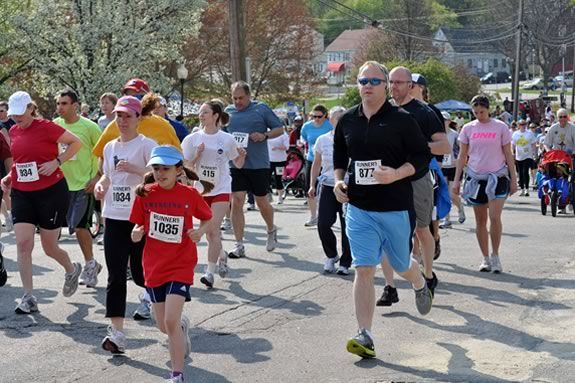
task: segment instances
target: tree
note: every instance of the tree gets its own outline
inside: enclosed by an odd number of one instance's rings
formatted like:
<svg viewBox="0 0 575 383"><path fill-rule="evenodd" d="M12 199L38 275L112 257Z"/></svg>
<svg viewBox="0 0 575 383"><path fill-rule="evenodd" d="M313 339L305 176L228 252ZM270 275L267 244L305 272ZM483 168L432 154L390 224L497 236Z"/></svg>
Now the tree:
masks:
<svg viewBox="0 0 575 383"><path fill-rule="evenodd" d="M322 53L314 51L314 31L308 21L308 9L304 0L244 0L245 22L245 39L246 53L249 58L252 92L256 97L263 92L276 93L296 93L309 82L313 75L310 65L314 54ZM189 39L185 48L185 54L194 69L193 79L203 93L226 93L231 81L229 54L229 33L227 8L222 6L220 1L210 0L201 17L202 24L198 35Z"/></svg>
<svg viewBox="0 0 575 383"><path fill-rule="evenodd" d="M63 87L69 87L77 91L84 101L95 104L101 93L118 90L123 83L132 77L142 77L149 81L154 89L166 90L172 79L167 79L163 72L166 63L180 59L180 48L185 38L195 31L199 3L186 0L128 0L121 3L103 0L38 1L26 15L21 14L13 19L13 26L20 31L19 47L33 59L32 64L40 93L52 93Z"/></svg>

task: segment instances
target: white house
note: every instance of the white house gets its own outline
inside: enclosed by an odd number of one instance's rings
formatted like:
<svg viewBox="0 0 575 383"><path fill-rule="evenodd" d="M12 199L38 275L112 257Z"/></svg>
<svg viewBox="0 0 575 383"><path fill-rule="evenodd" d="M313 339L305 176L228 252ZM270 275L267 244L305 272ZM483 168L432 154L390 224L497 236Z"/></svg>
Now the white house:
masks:
<svg viewBox="0 0 575 383"><path fill-rule="evenodd" d="M327 61L328 83L333 84L343 84L350 72L354 56L361 47L370 31L369 29L360 29L356 30L347 30L343 32L325 49L325 54Z"/></svg>

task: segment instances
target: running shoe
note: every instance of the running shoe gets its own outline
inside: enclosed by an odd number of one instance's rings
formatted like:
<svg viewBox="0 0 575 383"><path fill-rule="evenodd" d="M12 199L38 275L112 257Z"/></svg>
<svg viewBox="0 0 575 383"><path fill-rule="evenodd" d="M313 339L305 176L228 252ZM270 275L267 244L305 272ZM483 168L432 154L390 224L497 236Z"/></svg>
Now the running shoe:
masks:
<svg viewBox="0 0 575 383"><path fill-rule="evenodd" d="M79 279L80 275L82 271L82 267L80 263L73 263L74 269L72 272L65 274L65 280L62 292L63 292L64 297L69 297L73 295L76 291L78 287Z"/></svg>
<svg viewBox="0 0 575 383"><path fill-rule="evenodd" d="M499 256L495 255L491 255L490 259L491 265L491 271L494 273L498 274L502 272L502 268Z"/></svg>
<svg viewBox="0 0 575 383"><path fill-rule="evenodd" d="M227 254L223 251L224 257L219 257L217 264L218 268L218 275L222 278L226 278L227 275L229 271L229 268L227 264Z"/></svg>
<svg viewBox="0 0 575 383"><path fill-rule="evenodd" d="M275 227L271 231L267 233L266 248L267 251L269 252L273 251L276 247L277 243L277 227L273 226Z"/></svg>
<svg viewBox="0 0 575 383"><path fill-rule="evenodd" d="M29 314L34 312L38 312L38 307L37 300L33 295L29 294L25 294L22 298L20 303L16 306L15 311L18 314Z"/></svg>
<svg viewBox="0 0 575 383"><path fill-rule="evenodd" d="M102 265L98 263L95 259L94 259L85 264L85 265L79 279L79 285L85 285L88 287L95 287L98 281L97 276L102 270Z"/></svg>
<svg viewBox="0 0 575 383"><path fill-rule="evenodd" d="M387 285L384 288L382 295L376 302L376 306L390 306L394 303L395 303L399 302L398 293L397 294L397 289L391 286Z"/></svg>
<svg viewBox="0 0 575 383"><path fill-rule="evenodd" d="M6 284L7 280L7 272L4 265L4 260L3 256L4 246L0 241L0 287L4 286Z"/></svg>
<svg viewBox="0 0 575 383"><path fill-rule="evenodd" d="M212 273L208 272L207 272L201 277L200 282L202 283L209 289L213 288L214 280L214 276Z"/></svg>
<svg viewBox="0 0 575 383"><path fill-rule="evenodd" d="M305 222L304 226L307 227L311 227L316 226L318 222L318 218L316 217L310 217L310 219L306 222Z"/></svg>
<svg viewBox="0 0 575 383"><path fill-rule="evenodd" d="M183 375L177 375L179 376L172 377L164 381L166 383L184 383Z"/></svg>
<svg viewBox="0 0 575 383"><path fill-rule="evenodd" d="M530 195L530 194L528 190L529 189L527 189L524 195L525 197L529 197Z"/></svg>
<svg viewBox="0 0 575 383"><path fill-rule="evenodd" d="M281 196L278 196L278 201L277 199L276 205L282 205L283 203L284 198L283 195L279 195Z"/></svg>
<svg viewBox="0 0 575 383"><path fill-rule="evenodd" d="M337 270L336 273L339 275L346 276L350 274L349 268L344 266L342 266L340 265Z"/></svg>
<svg viewBox="0 0 575 383"><path fill-rule="evenodd" d="M190 328L190 322L188 317L184 315L182 315L181 323L181 327L184 335L185 345L185 351L184 356L187 357L191 353L191 349Z"/></svg>
<svg viewBox="0 0 575 383"><path fill-rule="evenodd" d="M418 312L422 315L427 315L430 311L432 306L433 296L426 283L425 283L423 288L418 290L414 290L415 292L415 299L416 305Z"/></svg>
<svg viewBox="0 0 575 383"><path fill-rule="evenodd" d="M360 329L357 335L347 341L347 351L351 353L359 356L363 358L374 358L376 355L373 340L365 329Z"/></svg>
<svg viewBox="0 0 575 383"><path fill-rule="evenodd" d="M136 310L134 311L133 315L133 319L136 320L146 320L151 318L151 302L146 299L145 298L144 294L140 294L139 299L140 299L140 303Z"/></svg>
<svg viewBox="0 0 575 383"><path fill-rule="evenodd" d="M447 220L444 220L440 223L439 228L444 229L452 228L452 224L451 221L446 219Z"/></svg>
<svg viewBox="0 0 575 383"><path fill-rule="evenodd" d="M255 211L256 209L256 208L255 204L248 204L247 209L247 211Z"/></svg>
<svg viewBox="0 0 575 383"><path fill-rule="evenodd" d="M336 264L339 258L340 257L337 257L333 258L328 258L325 260L323 269L325 273L334 273L336 272L336 268L335 264Z"/></svg>
<svg viewBox="0 0 575 383"><path fill-rule="evenodd" d="M225 231L233 229L232 228L231 220L228 218L224 218L221 225L220 229Z"/></svg>
<svg viewBox="0 0 575 383"><path fill-rule="evenodd" d="M433 271L432 273L432 278L425 278L426 282L427 285L432 295L433 298L434 296L434 291L438 284L438 278L437 278L435 273Z"/></svg>
<svg viewBox="0 0 575 383"><path fill-rule="evenodd" d="M237 259L245 257L245 248L243 244L236 244L233 250L228 253L228 258Z"/></svg>
<svg viewBox="0 0 575 383"><path fill-rule="evenodd" d="M435 241L434 257L433 259L435 260L439 258L441 254L441 251L440 238L437 238Z"/></svg>
<svg viewBox="0 0 575 383"><path fill-rule="evenodd" d="M465 222L466 218L465 211L464 212L464 207L465 206L461 205L461 209L459 209L459 213L458 221L461 225L462 224Z"/></svg>
<svg viewBox="0 0 575 383"><path fill-rule="evenodd" d="M521 191L519 195L520 196L525 196L525 190L523 189L521 189Z"/></svg>
<svg viewBox="0 0 575 383"><path fill-rule="evenodd" d="M490 272L492 268L491 262L489 258L490 257L484 257L479 269L480 272Z"/></svg>
<svg viewBox="0 0 575 383"><path fill-rule="evenodd" d="M107 333L108 334L103 340L101 345L103 349L112 353L113 354L122 354L125 352L126 342L126 337L123 332L115 329L111 326L108 326Z"/></svg>

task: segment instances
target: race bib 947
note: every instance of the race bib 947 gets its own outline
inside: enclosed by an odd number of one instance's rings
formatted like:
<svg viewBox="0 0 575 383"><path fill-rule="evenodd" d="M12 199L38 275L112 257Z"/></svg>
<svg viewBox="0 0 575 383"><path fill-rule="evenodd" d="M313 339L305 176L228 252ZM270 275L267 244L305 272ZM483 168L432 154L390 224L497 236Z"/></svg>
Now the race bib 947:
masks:
<svg viewBox="0 0 575 383"><path fill-rule="evenodd" d="M355 183L359 185L373 185L378 183L373 176L375 169L381 165L381 160L373 160L369 161L355 161Z"/></svg>
<svg viewBox="0 0 575 383"><path fill-rule="evenodd" d="M243 148L247 148L248 147L249 135L248 133L238 132L233 132L232 135L236 141L237 145Z"/></svg>

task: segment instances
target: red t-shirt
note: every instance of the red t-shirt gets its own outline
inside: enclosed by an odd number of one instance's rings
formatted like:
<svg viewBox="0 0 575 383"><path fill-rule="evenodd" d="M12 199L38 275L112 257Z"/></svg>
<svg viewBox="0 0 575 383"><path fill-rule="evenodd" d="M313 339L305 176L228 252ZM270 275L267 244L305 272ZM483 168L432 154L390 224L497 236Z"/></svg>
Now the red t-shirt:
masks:
<svg viewBox="0 0 575 383"><path fill-rule="evenodd" d="M56 159L59 153L57 140L67 131L64 128L47 120L39 119L35 119L28 128L22 129L16 124L10 129L9 133L11 141L10 147L12 154L14 164L11 171L12 188L22 191L33 191L45 189L55 184L65 177L60 167L49 176L39 175L37 172L38 167L42 164ZM20 182L19 177L27 182Z"/></svg>
<svg viewBox="0 0 575 383"><path fill-rule="evenodd" d="M145 197L136 197L130 216L130 221L138 225L143 225L147 236L143 254L143 265L145 285L152 288L157 287L169 282L178 282L186 284L193 284L194 269L197 263L197 245L187 236L187 231L193 228L193 217L202 220L209 220L212 216L212 211L195 188L178 183L170 190L163 189L157 184L148 185L149 194Z"/></svg>

